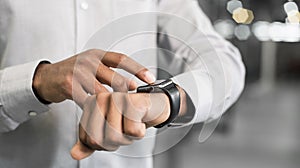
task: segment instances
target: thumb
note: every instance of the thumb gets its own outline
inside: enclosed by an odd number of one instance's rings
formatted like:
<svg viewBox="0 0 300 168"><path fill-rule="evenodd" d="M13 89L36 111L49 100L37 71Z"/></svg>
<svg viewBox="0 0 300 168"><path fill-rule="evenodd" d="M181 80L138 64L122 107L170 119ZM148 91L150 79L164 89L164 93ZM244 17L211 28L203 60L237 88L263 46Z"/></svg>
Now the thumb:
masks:
<svg viewBox="0 0 300 168"><path fill-rule="evenodd" d="M83 144L79 141L77 141L77 142L73 147L70 152L71 155L73 159L77 160L81 160L89 156L94 153L94 150L90 149Z"/></svg>

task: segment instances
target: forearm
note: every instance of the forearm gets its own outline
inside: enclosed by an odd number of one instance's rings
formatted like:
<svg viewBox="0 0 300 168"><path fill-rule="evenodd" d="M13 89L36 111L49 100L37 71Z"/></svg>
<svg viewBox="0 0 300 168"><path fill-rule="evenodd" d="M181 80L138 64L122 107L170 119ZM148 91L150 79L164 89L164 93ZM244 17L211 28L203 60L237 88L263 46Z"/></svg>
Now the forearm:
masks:
<svg viewBox="0 0 300 168"><path fill-rule="evenodd" d="M219 117L235 102L243 90L244 84L245 70L243 65L240 60L236 65L235 61L227 60L223 62L223 71L224 75L211 75L215 73L209 72L205 72L199 68L192 71L188 71L184 73L177 75L173 78L174 82L185 90L186 94L189 96L191 103L187 107L188 114L190 114L185 117L190 117L192 121L188 124L199 122L211 121ZM194 113L194 117L190 115Z"/></svg>
<svg viewBox="0 0 300 168"><path fill-rule="evenodd" d="M193 105L188 105L187 112L191 115L190 110L194 107L194 115L189 123L210 121L219 117L225 112L228 107L234 103L242 92L244 85L245 69L239 52L234 46L225 40L215 32L209 20L198 6L197 1L193 0L177 0L173 3L166 1L162 1L160 5L160 9L162 13L159 18L159 29L163 35L159 36L159 46L168 52L165 60L170 59L167 63L163 64L161 60L159 67L170 73L174 82L179 86L184 89L187 94L191 99ZM174 29L178 24L185 32ZM172 4L175 6L180 6L180 8L169 8ZM169 54L173 58L168 58ZM163 13L168 13L167 15Z"/></svg>

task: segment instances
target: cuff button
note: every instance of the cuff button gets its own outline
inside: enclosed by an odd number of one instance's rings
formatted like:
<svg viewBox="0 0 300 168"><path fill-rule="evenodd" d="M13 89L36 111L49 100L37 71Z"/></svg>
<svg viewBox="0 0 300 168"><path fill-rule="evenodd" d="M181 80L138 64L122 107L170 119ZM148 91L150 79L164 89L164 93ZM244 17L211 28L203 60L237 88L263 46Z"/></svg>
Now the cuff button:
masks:
<svg viewBox="0 0 300 168"><path fill-rule="evenodd" d="M33 111L29 111L28 114L30 117L34 117L37 116L37 112Z"/></svg>

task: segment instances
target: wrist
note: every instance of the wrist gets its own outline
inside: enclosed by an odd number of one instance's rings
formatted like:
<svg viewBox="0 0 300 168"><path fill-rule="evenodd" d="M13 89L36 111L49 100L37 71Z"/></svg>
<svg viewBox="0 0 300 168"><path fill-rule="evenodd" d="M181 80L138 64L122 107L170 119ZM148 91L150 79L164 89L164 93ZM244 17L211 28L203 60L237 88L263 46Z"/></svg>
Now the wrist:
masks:
<svg viewBox="0 0 300 168"><path fill-rule="evenodd" d="M164 107L164 109L162 113L157 118L152 125L153 126L161 124L167 121L170 116L171 112L170 105L171 107L170 100L166 94L164 93L154 93L158 96L156 96L156 100L161 100L159 101L164 102L164 106L160 106L163 107ZM180 109L177 117L180 118L186 115L187 111L187 97L186 92L182 88L177 85L176 86L179 92L180 96Z"/></svg>
<svg viewBox="0 0 300 168"><path fill-rule="evenodd" d="M42 80L43 82L42 78L43 74L42 76L43 71L47 68L46 67L50 65L50 63L48 62L41 62L37 67L35 71L32 84L32 88L35 95L37 99L41 102L45 104L50 104L51 102L45 99L42 93Z"/></svg>
<svg viewBox="0 0 300 168"><path fill-rule="evenodd" d="M156 100L163 102L158 104L159 107L163 107L161 108L161 112L158 118L157 119L156 125L158 125L165 122L170 116L171 112L170 105L170 101L168 97L165 93L157 93L157 97ZM153 106L155 106L154 104Z"/></svg>
<svg viewBox="0 0 300 168"><path fill-rule="evenodd" d="M155 128L161 128L172 123L178 116L179 115L181 102L180 98L180 94L179 90L177 86L171 79L167 79L166 81L160 82L156 84L149 85L143 86L138 87L137 90L138 93L164 93L165 96L168 97L169 103L168 103L170 108L169 117L163 122L157 125L155 125Z"/></svg>
<svg viewBox="0 0 300 168"><path fill-rule="evenodd" d="M169 99L167 95L163 93L152 93L148 95L150 96L150 98L149 102L152 102L150 103L149 104L149 109L146 115L143 119L147 127L150 127L158 125L165 122L169 117L171 112L170 111L170 103Z"/></svg>

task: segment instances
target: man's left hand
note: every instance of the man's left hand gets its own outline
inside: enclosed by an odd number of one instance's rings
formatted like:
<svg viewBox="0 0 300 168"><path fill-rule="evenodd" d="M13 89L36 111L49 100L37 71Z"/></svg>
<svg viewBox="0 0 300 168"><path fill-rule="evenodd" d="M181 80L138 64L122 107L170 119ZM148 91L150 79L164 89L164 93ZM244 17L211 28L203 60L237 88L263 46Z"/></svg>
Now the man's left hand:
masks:
<svg viewBox="0 0 300 168"><path fill-rule="evenodd" d="M155 93L151 94L147 93L123 93L117 92L111 93L108 92L102 93L88 97L83 108L83 114L81 118L79 134L79 141L74 146L71 151L71 155L74 159L79 160L86 158L96 150L113 151L117 150L121 146L132 144L134 140L142 139L145 136L146 128L160 124L167 120L170 114L170 106L168 97L163 93Z"/></svg>

